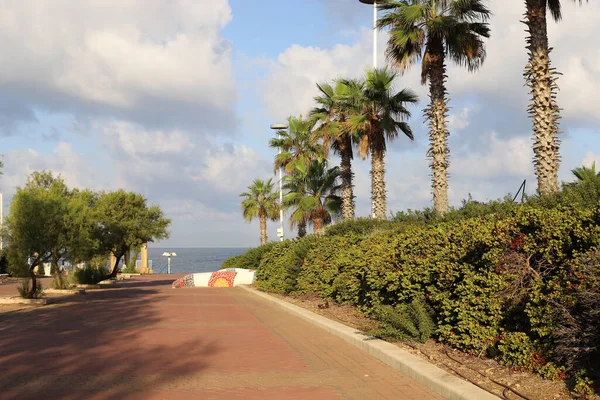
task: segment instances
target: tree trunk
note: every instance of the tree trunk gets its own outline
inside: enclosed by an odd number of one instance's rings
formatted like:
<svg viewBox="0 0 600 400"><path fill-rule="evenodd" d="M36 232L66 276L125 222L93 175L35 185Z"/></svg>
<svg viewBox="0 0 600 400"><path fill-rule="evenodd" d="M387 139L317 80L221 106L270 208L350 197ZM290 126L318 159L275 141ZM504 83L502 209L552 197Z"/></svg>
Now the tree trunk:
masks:
<svg viewBox="0 0 600 400"><path fill-rule="evenodd" d="M260 235L261 245L265 245L267 242L267 220L265 212L261 212L259 216L260 226Z"/></svg>
<svg viewBox="0 0 600 400"><path fill-rule="evenodd" d="M305 237L307 232L306 227L306 222L304 221L298 223L298 237L301 238Z"/></svg>
<svg viewBox="0 0 600 400"><path fill-rule="evenodd" d="M52 255L51 268L51 273L54 277L55 285L58 289L65 289L66 287L63 278L62 272L60 271L60 267L58 263L60 258L59 256L53 253Z"/></svg>
<svg viewBox="0 0 600 400"><path fill-rule="evenodd" d="M372 165L371 172L372 194L373 210L373 217L379 219L385 219L386 215L386 201L385 180L384 157L384 149L372 147L371 152L371 161Z"/></svg>
<svg viewBox="0 0 600 400"><path fill-rule="evenodd" d="M106 278L107 279L115 278L117 276L118 270L118 266L122 257L123 257L123 254L121 254L117 256L115 254L115 258L116 260L111 272Z"/></svg>
<svg viewBox="0 0 600 400"><path fill-rule="evenodd" d="M339 148L341 159L340 173L342 184L342 216L344 220L351 220L355 218L355 208L353 192L353 183L352 185L353 175L351 166L352 154L352 146L350 137L348 135L344 135L339 144Z"/></svg>
<svg viewBox="0 0 600 400"><path fill-rule="evenodd" d="M449 207L448 200L448 178L449 156L448 140L449 132L446 126L446 120L448 112L445 82L445 75L446 71L444 50L441 41L436 41L428 44L430 67L428 71L430 95L430 104L425 111L426 118L429 122L429 132L430 146L428 150L427 155L430 160L430 165L432 173L432 189L434 208L435 212L439 215L443 215L448 212Z"/></svg>
<svg viewBox="0 0 600 400"><path fill-rule="evenodd" d="M34 263L33 263L30 268L30 273L31 283L32 285L30 291L29 289L28 297L30 298L34 298L36 292L37 286L37 279L35 271L34 273L35 266L39 266Z"/></svg>
<svg viewBox="0 0 600 400"><path fill-rule="evenodd" d="M317 234L322 234L323 232L323 219L321 218L315 218L313 222L314 233Z"/></svg>
<svg viewBox="0 0 600 400"><path fill-rule="evenodd" d="M559 115L559 108L555 98L557 89L556 80L556 73L551 70L549 56L551 51L549 47L547 33L546 0L526 0L527 12L525 17L530 35L528 42L529 60L524 74L527 85L530 89L531 101L528 111L533 123L533 135L534 167L538 182L538 191L542 194L548 194L558 191L558 171L560 159L559 153L560 143L558 139L559 129L558 125Z"/></svg>

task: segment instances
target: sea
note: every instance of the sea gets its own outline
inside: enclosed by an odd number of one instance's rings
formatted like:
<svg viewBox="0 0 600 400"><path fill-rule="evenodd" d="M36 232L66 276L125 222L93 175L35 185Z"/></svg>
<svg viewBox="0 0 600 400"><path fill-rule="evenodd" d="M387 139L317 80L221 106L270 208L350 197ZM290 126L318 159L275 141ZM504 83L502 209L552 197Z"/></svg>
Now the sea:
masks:
<svg viewBox="0 0 600 400"><path fill-rule="evenodd" d="M152 264L152 269L155 274L160 273L167 274L167 257L163 256L165 252L177 254L171 258L171 273L174 274L204 272L211 272L219 270L223 262L229 258L246 252L249 248L176 248L148 247L148 257Z"/></svg>

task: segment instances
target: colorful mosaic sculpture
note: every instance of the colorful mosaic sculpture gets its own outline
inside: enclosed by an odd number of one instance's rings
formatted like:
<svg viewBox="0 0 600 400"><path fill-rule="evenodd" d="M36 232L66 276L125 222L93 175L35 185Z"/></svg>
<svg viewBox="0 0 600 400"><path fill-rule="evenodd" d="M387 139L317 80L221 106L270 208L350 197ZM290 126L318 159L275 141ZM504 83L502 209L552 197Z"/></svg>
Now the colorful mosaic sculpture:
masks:
<svg viewBox="0 0 600 400"><path fill-rule="evenodd" d="M177 288L204 287L233 287L240 284L253 284L255 277L255 270L231 268L214 272L196 273L187 275L173 282L172 287Z"/></svg>

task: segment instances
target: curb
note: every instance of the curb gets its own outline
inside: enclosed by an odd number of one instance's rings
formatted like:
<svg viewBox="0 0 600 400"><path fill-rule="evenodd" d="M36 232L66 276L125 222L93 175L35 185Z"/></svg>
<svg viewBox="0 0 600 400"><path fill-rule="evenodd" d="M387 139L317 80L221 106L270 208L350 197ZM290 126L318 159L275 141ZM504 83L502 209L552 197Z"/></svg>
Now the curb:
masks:
<svg viewBox="0 0 600 400"><path fill-rule="evenodd" d="M40 299L26 299L19 297L0 297L0 304L16 304L39 305L46 305L48 300L44 298Z"/></svg>
<svg viewBox="0 0 600 400"><path fill-rule="evenodd" d="M338 337L360 349L388 365L421 383L434 392L449 400L497 400L498 397L472 384L446 372L418 356L410 353L390 343L364 335L357 330L314 313L305 309L241 284L239 287L280 307L285 309L300 318Z"/></svg>
<svg viewBox="0 0 600 400"><path fill-rule="evenodd" d="M85 289L54 289L50 288L48 289L44 289L44 292L50 294L85 294Z"/></svg>

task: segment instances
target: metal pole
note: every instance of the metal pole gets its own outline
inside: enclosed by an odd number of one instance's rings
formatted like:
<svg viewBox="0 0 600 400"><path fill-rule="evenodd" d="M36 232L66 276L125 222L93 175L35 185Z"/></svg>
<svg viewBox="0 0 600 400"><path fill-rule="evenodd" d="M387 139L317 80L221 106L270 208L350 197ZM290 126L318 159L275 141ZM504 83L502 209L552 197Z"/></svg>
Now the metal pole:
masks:
<svg viewBox="0 0 600 400"><path fill-rule="evenodd" d="M169 255L168 260L168 274L172 273L171 272L171 258Z"/></svg>
<svg viewBox="0 0 600 400"><path fill-rule="evenodd" d="M377 1L374 1L373 6L373 68L377 68L377 39L378 35L377 32Z"/></svg>
<svg viewBox="0 0 600 400"><path fill-rule="evenodd" d="M283 218L283 199L282 182L282 178L283 168L280 167L279 172L279 183L280 205L280 226L281 232L280 241L284 241L284 237ZM281 146L279 149L279 154L281 154Z"/></svg>

